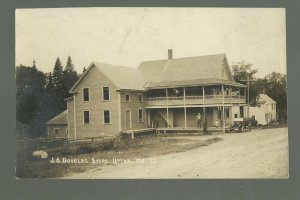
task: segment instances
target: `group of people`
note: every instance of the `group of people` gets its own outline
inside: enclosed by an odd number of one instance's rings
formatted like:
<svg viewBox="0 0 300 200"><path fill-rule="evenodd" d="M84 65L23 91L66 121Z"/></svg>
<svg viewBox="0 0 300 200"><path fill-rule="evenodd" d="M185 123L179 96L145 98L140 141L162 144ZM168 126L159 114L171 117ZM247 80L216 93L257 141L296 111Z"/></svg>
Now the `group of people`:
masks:
<svg viewBox="0 0 300 200"><path fill-rule="evenodd" d="M203 126L203 132L204 134L208 134L207 125L207 121L204 113L204 115L201 115L201 113L198 113L197 116L197 127L201 129Z"/></svg>

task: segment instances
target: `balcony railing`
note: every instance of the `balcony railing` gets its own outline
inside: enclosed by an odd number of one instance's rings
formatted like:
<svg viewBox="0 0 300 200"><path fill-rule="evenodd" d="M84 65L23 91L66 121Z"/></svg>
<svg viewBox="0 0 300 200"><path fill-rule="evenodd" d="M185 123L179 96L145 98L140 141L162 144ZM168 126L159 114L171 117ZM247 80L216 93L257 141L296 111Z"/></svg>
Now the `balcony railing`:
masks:
<svg viewBox="0 0 300 200"><path fill-rule="evenodd" d="M191 96L185 96L184 100L184 96L180 96L174 97L175 96L169 97L146 97L145 100L146 101L148 105L182 105L185 103L186 105L197 104L222 104L223 102L223 95L204 95L204 99L202 95L195 95ZM245 96L231 95L224 95L224 103L245 103Z"/></svg>

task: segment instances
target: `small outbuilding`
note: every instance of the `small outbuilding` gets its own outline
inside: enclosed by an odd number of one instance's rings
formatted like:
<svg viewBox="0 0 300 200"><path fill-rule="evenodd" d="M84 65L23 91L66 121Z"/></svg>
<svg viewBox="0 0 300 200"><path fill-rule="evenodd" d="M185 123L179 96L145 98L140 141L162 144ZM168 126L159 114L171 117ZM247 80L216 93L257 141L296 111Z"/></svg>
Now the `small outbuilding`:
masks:
<svg viewBox="0 0 300 200"><path fill-rule="evenodd" d="M277 119L276 114L276 105L277 103L270 97L266 94L259 94L256 101L258 105L254 107L249 107L249 115L251 116L255 116L256 121L257 119L258 124L264 125L268 124L272 122L276 122Z"/></svg>
<svg viewBox="0 0 300 200"><path fill-rule="evenodd" d="M48 137L55 137L66 138L68 137L68 133L67 116L67 110L65 110L65 111L59 114L51 119L47 122L46 123L47 127L47 131Z"/></svg>

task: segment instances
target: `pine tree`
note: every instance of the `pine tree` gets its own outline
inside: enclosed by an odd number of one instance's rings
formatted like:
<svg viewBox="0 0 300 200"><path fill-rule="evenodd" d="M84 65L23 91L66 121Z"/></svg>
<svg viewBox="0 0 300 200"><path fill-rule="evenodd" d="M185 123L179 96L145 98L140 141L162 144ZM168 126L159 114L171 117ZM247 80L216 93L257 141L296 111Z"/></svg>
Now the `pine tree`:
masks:
<svg viewBox="0 0 300 200"><path fill-rule="evenodd" d="M63 70L62 64L59 58L59 56L56 60L53 71L53 75L52 77L54 86L56 90L60 90L62 86Z"/></svg>
<svg viewBox="0 0 300 200"><path fill-rule="evenodd" d="M78 79L78 75L76 71L74 70L74 66L72 62L72 60L70 56L68 56L67 62L65 68L63 72L63 82L64 96L65 98L69 96L69 91L74 84Z"/></svg>

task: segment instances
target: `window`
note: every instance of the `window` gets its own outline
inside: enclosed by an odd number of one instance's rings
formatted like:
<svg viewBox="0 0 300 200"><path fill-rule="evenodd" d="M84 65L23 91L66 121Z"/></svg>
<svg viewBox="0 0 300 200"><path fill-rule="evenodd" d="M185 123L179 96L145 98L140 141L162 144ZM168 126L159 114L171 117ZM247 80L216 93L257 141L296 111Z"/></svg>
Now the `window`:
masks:
<svg viewBox="0 0 300 200"><path fill-rule="evenodd" d="M234 118L238 118L238 114L234 114Z"/></svg>
<svg viewBox="0 0 300 200"><path fill-rule="evenodd" d="M108 110L104 110L103 114L104 116L104 124L110 124L110 111Z"/></svg>
<svg viewBox="0 0 300 200"><path fill-rule="evenodd" d="M138 112L138 118L139 122L143 122L143 109L139 109Z"/></svg>
<svg viewBox="0 0 300 200"><path fill-rule="evenodd" d="M125 102L130 102L130 94L125 94Z"/></svg>
<svg viewBox="0 0 300 200"><path fill-rule="evenodd" d="M103 87L103 100L107 101L111 99L110 98L109 87Z"/></svg>
<svg viewBox="0 0 300 200"><path fill-rule="evenodd" d="M89 101L89 88L83 88L83 101Z"/></svg>
<svg viewBox="0 0 300 200"><path fill-rule="evenodd" d="M90 120L89 116L90 112L88 111L84 111L83 115L84 113L83 119L84 117L84 124L89 124Z"/></svg>
<svg viewBox="0 0 300 200"><path fill-rule="evenodd" d="M143 101L143 98L142 94L138 94L138 101L141 102Z"/></svg>
<svg viewBox="0 0 300 200"><path fill-rule="evenodd" d="M54 128L54 132L55 134L59 134L60 133L60 129L58 128Z"/></svg>

